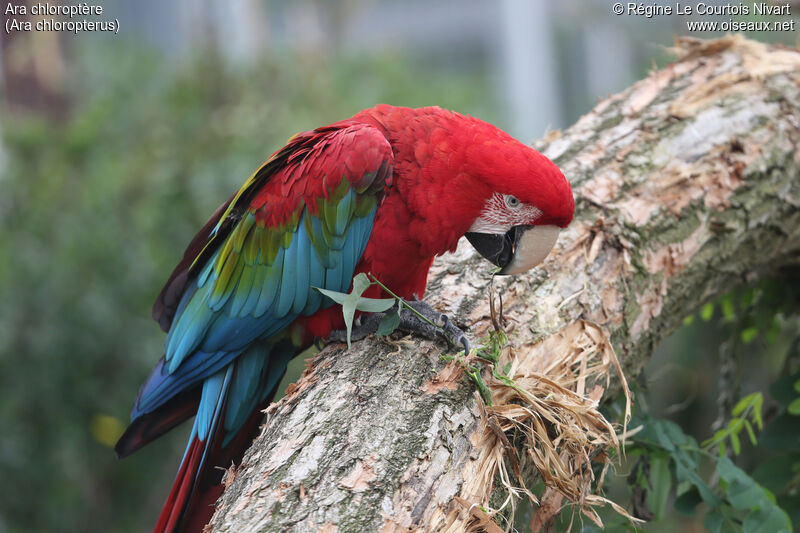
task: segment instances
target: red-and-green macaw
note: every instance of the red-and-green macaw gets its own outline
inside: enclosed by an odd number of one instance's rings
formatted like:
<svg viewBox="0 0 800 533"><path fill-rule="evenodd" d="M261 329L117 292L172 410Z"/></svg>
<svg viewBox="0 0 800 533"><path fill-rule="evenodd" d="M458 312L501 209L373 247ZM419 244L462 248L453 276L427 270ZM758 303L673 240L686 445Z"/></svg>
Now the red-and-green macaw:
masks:
<svg viewBox="0 0 800 533"><path fill-rule="evenodd" d="M217 210L191 243L158 297L152 314L166 332L165 353L137 395L130 425L115 447L123 458L195 414L194 427L174 485L158 521L155 531L201 531L221 490L219 468L240 460L261 419L261 410L272 397L289 360L313 342L344 326L341 308L313 287L348 293L355 273L370 273L401 298L423 297L429 268L435 256L454 250L460 237L465 235L479 252L501 268L500 274L521 273L542 261L554 245L558 232L572 221L574 206L571 188L561 171L546 157L484 121L433 107L414 109L382 105L357 113L353 118L296 135L257 170L235 194ZM386 297L381 288L373 285L364 296Z"/></svg>

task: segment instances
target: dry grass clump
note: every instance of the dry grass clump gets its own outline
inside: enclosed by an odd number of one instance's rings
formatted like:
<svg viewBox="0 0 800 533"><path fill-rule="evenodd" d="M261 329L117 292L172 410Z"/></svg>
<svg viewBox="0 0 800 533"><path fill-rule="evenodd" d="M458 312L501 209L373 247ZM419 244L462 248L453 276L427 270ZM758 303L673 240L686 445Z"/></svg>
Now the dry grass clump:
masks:
<svg viewBox="0 0 800 533"><path fill-rule="evenodd" d="M504 335L496 332L482 357L490 360L495 370L484 380L491 394L490 402L480 401L484 428L475 447L481 451L474 470L457 500L462 509L450 514L452 521L446 531L503 531L493 519L500 511L525 497L538 506L531 522L532 531L539 531L561 511L563 499L572 503L587 517L602 528L602 521L594 508L608 504L619 513L635 521L625 509L597 493L592 487L602 486L602 480L595 479L591 463L603 463L602 477L609 465L608 449L620 447L615 428L598 410L599 401L608 385L613 368L620 379L626 399L626 424L630 413L630 393L619 363L607 336L599 326L585 321L577 321L538 343L520 346L504 343ZM531 465L536 469L547 487L540 503L525 485L522 470ZM493 489L498 478L508 496L498 509L490 509L474 502L486 502Z"/></svg>

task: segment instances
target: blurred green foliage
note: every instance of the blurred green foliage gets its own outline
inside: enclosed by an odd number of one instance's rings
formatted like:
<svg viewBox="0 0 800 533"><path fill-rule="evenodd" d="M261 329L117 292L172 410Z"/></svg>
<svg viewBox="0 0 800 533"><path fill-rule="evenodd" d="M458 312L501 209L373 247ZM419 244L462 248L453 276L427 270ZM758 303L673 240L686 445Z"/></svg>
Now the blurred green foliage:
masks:
<svg viewBox="0 0 800 533"><path fill-rule="evenodd" d="M72 50L69 82L70 118L59 124L39 115L4 115L2 129L5 163L0 180L0 288L3 304L0 308L0 445L0 531L19 532L83 531L145 531L152 527L177 470L189 427L174 432L122 462L116 459L111 446L124 425L137 389L161 354L164 335L150 318L150 305L188 242L218 205L240 186L255 168L294 133L339 120L380 102L411 106L440 105L497 122L488 81L481 72L444 72L431 70L407 58L389 55L354 57L265 57L250 66L231 67L208 48L187 63L175 64L142 49L116 45Z"/></svg>
<svg viewBox="0 0 800 533"><path fill-rule="evenodd" d="M737 289L689 314L681 328L658 349L641 378L633 384L634 416L627 426L629 434L625 452L616 468L607 474L604 487L607 496L648 522L637 527L608 508L602 512L606 532L653 532L690 531L787 533L800 522L800 412L793 407L800 396L800 284L795 271L778 279L766 278L751 286ZM574 519L575 510L569 507L562 513L557 530L566 530L570 521L576 522L571 531L600 532L594 524ZM621 421L625 403L621 397L606 408L610 417Z"/></svg>

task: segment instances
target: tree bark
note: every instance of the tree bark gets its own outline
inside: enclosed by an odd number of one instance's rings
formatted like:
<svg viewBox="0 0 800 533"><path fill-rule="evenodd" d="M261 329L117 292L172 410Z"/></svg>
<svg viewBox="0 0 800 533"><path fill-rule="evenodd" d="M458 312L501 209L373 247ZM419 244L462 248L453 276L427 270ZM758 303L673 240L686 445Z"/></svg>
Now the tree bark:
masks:
<svg viewBox="0 0 800 533"><path fill-rule="evenodd" d="M571 181L576 196L576 217L544 264L525 276L494 278L494 290L502 296L509 346L502 351L501 366L515 382L514 388L484 369L483 376L493 395L492 406L486 406L463 370L477 360L442 361L443 344L412 338L371 337L352 346L331 345L313 358L304 374L283 399L269 408L262 432L238 469L228 472L225 491L209 527L211 531L497 531L491 516L513 490L542 477L549 488L534 524L546 524L548 506L558 508L562 497L593 504L588 461L604 461L607 448L616 444L614 431L596 410L601 395L605 401L627 390L615 364L614 350L627 377L638 376L657 344L701 304L740 284L797 263L800 250L800 53L734 37L708 42L680 40L677 61L603 102L563 133L553 133L535 146L557 163ZM429 278L427 300L466 326L475 343L484 342L492 326L488 294L491 267L465 246L436 261ZM560 468L587 481L570 487L569 475L557 477ZM524 413L530 439L518 439ZM586 464L574 466L575 458L586 456Z"/></svg>

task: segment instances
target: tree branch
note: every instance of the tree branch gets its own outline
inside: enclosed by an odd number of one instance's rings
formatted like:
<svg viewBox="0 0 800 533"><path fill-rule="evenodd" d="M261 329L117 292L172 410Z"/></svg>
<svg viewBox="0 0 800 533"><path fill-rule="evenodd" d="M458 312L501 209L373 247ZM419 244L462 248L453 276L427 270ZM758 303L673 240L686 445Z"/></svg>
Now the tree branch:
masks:
<svg viewBox="0 0 800 533"><path fill-rule="evenodd" d="M526 276L494 279L494 289L502 295L510 346L502 351L499 368L508 364L514 387L483 371L496 401L485 407L464 372L465 361L442 362L443 346L415 338L369 338L352 346L332 345L317 355L286 397L269 408L263 430L238 470L232 473L210 526L211 531L435 531L494 530L491 507L500 507L508 492L541 476L556 492L593 505L589 461L604 461L606 448L615 444L613 430L595 409L602 394L606 400L624 390L614 369L614 347L627 377L639 374L657 343L681 324L684 317L706 301L742 283L797 262L800 245L800 53L732 37L710 42L680 41L679 60L603 102L562 134L554 133L536 146L560 166L576 190L577 216L545 264ZM488 291L490 266L465 247L436 262L429 279L427 300L468 326L473 340L486 340L491 327ZM531 467L544 465L582 479L572 484ZM531 437L525 442L505 437L521 429Z"/></svg>

